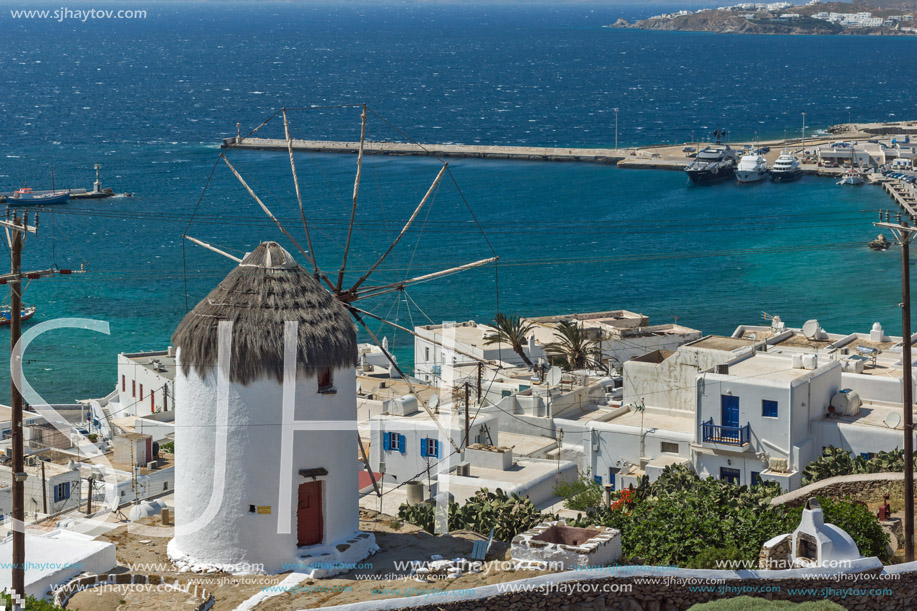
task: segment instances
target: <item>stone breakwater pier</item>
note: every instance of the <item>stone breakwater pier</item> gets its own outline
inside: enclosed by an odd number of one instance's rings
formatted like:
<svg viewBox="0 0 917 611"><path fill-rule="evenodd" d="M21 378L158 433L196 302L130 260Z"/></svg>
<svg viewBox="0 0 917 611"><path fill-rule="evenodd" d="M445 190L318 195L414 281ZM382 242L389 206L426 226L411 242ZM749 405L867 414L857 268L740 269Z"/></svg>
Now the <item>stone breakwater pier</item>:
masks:
<svg viewBox="0 0 917 611"><path fill-rule="evenodd" d="M613 165L625 159L626 152L622 150L599 148L573 148L448 144L420 144L389 142L365 141L364 146L364 154L404 156L427 156L445 158L470 158L558 162L567 161L604 163ZM324 141L292 139L293 151L325 153L358 153L360 142ZM225 138L222 143L222 148L284 151L288 150L287 141L282 139L254 138L245 137L243 138Z"/></svg>

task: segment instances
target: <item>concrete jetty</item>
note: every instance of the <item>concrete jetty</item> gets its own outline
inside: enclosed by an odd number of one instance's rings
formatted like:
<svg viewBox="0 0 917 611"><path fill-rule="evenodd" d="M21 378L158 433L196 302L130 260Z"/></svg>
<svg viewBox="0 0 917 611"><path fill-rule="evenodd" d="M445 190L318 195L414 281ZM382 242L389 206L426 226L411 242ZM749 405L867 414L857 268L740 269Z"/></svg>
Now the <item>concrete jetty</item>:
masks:
<svg viewBox="0 0 917 611"><path fill-rule="evenodd" d="M917 189L911 185L903 181L897 180L890 180L882 183L882 187L897 204L907 213L912 216L917 216Z"/></svg>
<svg viewBox="0 0 917 611"><path fill-rule="evenodd" d="M573 148L448 144L418 144L391 142L365 141L364 146L364 154L471 158L538 161L570 161L615 164L625 158L625 151L602 148ZM359 149L359 142L324 141L293 139L292 150L304 152L335 153L356 153ZM243 138L225 138L222 143L222 149L242 149L288 151L287 140L245 137Z"/></svg>

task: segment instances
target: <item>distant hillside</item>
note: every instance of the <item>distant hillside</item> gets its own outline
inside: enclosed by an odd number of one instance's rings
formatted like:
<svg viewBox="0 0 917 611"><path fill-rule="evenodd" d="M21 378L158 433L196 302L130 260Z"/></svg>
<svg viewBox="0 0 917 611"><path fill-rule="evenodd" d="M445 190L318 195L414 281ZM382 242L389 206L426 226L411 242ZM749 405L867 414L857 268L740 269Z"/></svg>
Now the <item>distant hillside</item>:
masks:
<svg viewBox="0 0 917 611"><path fill-rule="evenodd" d="M777 12L758 11L720 10L713 9L681 15L668 15L653 17L631 23L621 19L609 27L675 31L691 31L744 34L825 35L841 34L846 35L914 35L909 31L900 29L897 25L869 27L848 27L822 19L814 19L813 15L823 12L849 13L866 12L875 17L886 19L891 16L913 14L912 10L906 10L902 5L909 3L917 6L917 0L871 0L860 0L856 3L830 2L814 5L792 6ZM917 26L917 21L901 22L909 28ZM901 1L902 7L889 7L887 3ZM798 15L798 17L788 18L781 16L788 13Z"/></svg>

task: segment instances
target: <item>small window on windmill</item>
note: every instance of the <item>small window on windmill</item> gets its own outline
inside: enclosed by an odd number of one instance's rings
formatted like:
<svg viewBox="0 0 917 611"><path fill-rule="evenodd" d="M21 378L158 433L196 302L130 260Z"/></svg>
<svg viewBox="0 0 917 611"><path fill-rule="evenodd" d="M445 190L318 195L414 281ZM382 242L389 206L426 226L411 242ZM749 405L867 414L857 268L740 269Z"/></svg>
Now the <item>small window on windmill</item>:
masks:
<svg viewBox="0 0 917 611"><path fill-rule="evenodd" d="M333 384L333 377L331 368L324 367L326 368L320 368L317 373L318 389L318 393L326 393L333 392L334 389Z"/></svg>

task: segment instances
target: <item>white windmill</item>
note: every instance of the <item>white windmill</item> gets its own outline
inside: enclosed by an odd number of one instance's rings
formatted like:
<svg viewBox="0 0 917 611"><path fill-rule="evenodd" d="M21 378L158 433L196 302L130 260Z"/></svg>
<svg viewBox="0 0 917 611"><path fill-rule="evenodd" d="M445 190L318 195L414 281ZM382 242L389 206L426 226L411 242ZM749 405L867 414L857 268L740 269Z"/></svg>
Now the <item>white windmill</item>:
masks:
<svg viewBox="0 0 917 611"><path fill-rule="evenodd" d="M320 268L312 247L308 218L301 197L286 108L274 115L282 115L296 196L305 234L306 247L301 246L224 155L219 158L304 258L311 270L305 269L278 243L265 242L241 259L186 234L184 238L236 261L239 265L185 317L173 336L179 366L176 375L176 536L169 544L169 555L176 563L198 569L214 568L231 572L279 572L293 563L316 577L326 575L331 564L356 562L376 549L372 534L358 532L357 465L352 452L357 440L365 463L369 463L356 431L355 365L357 357L355 322L365 330L413 392L413 383L366 322L370 318L414 335L413 331L355 305L361 300L402 290L414 284L494 263L496 256L396 282L373 285L369 282L411 227L447 172L446 163L387 250L354 282L345 287L361 178L368 108L364 105L351 212L342 262L335 276ZM436 417L432 418L444 436L450 438ZM434 417L426 402L419 402Z"/></svg>

